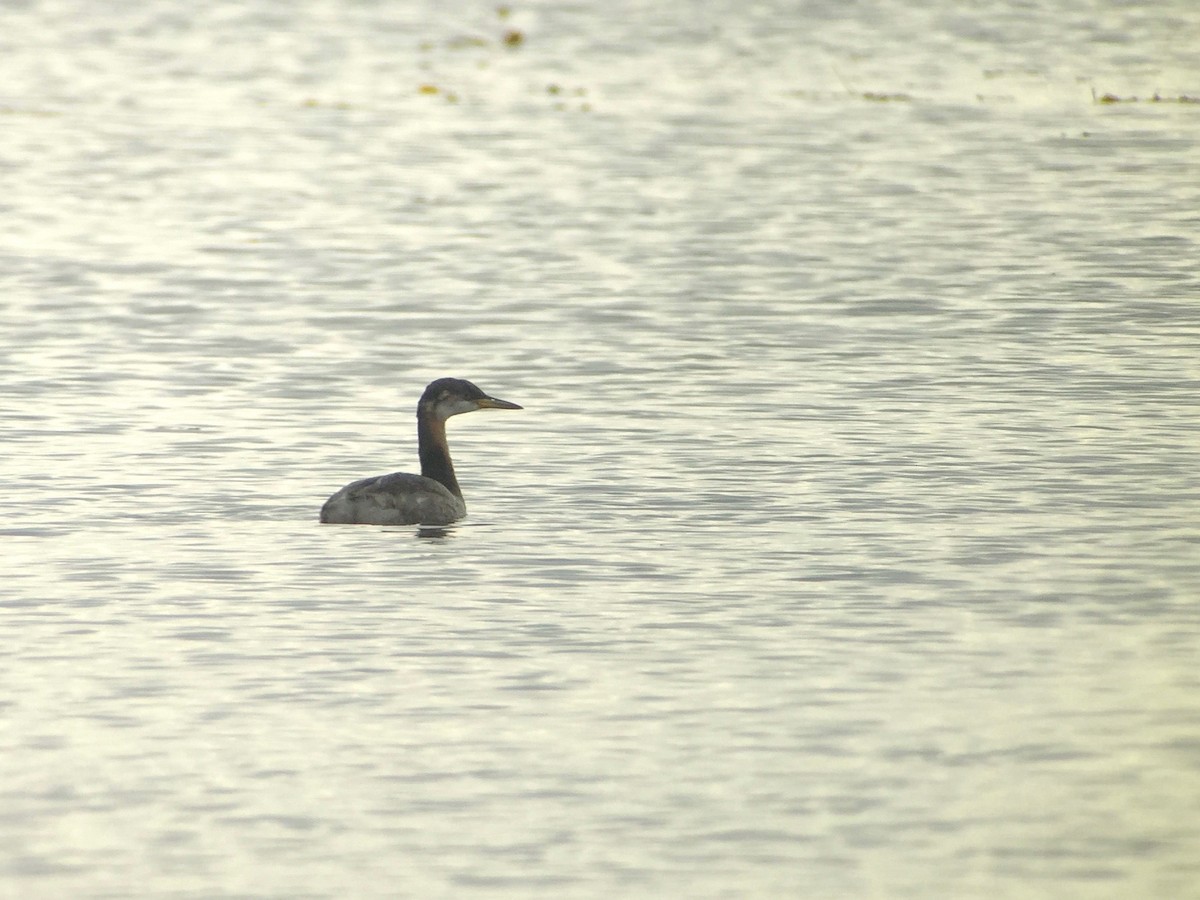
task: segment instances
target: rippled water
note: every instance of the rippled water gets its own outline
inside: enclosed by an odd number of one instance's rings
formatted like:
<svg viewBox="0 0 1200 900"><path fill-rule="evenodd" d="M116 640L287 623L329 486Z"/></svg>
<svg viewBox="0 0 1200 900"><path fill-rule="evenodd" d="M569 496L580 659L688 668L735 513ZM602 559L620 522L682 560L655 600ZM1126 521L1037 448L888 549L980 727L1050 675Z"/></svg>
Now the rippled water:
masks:
<svg viewBox="0 0 1200 900"><path fill-rule="evenodd" d="M15 897L868 897L1195 896L1200 880L1200 437L1200 104L1200 16L1191 4L804 4L515 4L504 17L492 5L154 2L121 8L35 0L0 12L0 165L4 173L0 319L5 571L0 617L0 895ZM454 419L450 437L471 515L449 530L318 526L320 502L349 479L416 466L413 406L424 383L460 374L526 410Z"/></svg>

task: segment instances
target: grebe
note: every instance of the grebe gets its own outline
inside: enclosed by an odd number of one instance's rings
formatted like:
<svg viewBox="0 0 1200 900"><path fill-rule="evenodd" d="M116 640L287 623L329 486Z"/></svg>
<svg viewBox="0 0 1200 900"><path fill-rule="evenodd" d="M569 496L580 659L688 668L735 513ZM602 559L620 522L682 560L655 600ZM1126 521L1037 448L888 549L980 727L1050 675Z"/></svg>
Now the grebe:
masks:
<svg viewBox="0 0 1200 900"><path fill-rule="evenodd" d="M418 439L421 474L397 473L367 478L350 483L331 496L322 507L320 517L322 523L347 524L395 525L417 524L444 525L466 516L466 508L449 453L445 427L446 420L455 415L480 409L522 409L520 405L488 396L470 381L454 378L440 378L428 384L417 406Z"/></svg>

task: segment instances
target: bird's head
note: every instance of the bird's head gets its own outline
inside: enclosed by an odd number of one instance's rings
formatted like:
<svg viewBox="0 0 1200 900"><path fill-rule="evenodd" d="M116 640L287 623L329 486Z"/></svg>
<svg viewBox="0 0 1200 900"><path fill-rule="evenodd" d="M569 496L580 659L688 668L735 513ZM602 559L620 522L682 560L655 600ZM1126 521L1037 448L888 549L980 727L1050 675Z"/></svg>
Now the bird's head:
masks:
<svg viewBox="0 0 1200 900"><path fill-rule="evenodd" d="M489 396L471 382L457 378L440 378L430 383L425 390L418 404L418 416L429 414L442 422L452 416L481 409L523 409L514 403Z"/></svg>

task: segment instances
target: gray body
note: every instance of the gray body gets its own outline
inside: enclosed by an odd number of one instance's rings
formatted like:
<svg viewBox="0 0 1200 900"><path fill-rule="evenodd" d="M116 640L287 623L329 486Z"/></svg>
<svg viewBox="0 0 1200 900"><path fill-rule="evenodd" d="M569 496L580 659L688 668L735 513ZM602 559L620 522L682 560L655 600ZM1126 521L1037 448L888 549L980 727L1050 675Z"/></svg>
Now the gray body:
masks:
<svg viewBox="0 0 1200 900"><path fill-rule="evenodd" d="M320 522L334 524L406 525L415 524L438 525L449 524L467 515L465 502L436 480L411 473L394 473L361 479L345 486L328 499L321 510Z"/></svg>

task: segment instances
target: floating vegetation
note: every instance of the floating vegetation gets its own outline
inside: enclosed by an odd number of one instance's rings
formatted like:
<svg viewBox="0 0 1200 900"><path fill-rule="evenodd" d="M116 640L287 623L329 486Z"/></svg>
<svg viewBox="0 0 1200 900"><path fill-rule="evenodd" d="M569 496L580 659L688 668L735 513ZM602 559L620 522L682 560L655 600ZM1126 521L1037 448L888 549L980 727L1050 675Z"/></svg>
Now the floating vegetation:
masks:
<svg viewBox="0 0 1200 900"><path fill-rule="evenodd" d="M467 34L450 38L444 41L444 45L447 49L456 50L462 50L492 47L497 41L490 38ZM499 34L498 42L502 47L514 48L523 45L526 39L525 33L520 29L513 27L507 27ZM504 5L496 7L497 18L502 21L508 20L512 13L511 7ZM426 40L417 45L422 52L427 52L436 48L436 44Z"/></svg>
<svg viewBox="0 0 1200 900"><path fill-rule="evenodd" d="M859 91L855 90L837 91L827 91L804 89L793 89L786 92L786 96L816 102L842 102L848 99L860 100L877 103L902 102L900 103L913 102L917 100L913 95L901 92Z"/></svg>
<svg viewBox="0 0 1200 900"><path fill-rule="evenodd" d="M583 98L587 96L587 88L579 87L569 90L556 83L551 83L546 86L546 93L551 96L560 98L571 96L578 98ZM555 110L566 111L572 108L565 100L560 100L553 105ZM575 108L582 112L592 112L592 104L584 100Z"/></svg>
<svg viewBox="0 0 1200 900"><path fill-rule="evenodd" d="M1200 104L1200 97L1183 94L1171 96L1163 96L1156 92L1149 97L1128 96L1124 97L1110 93L1098 95L1093 87L1092 92L1093 103L1102 104L1153 103Z"/></svg>
<svg viewBox="0 0 1200 900"><path fill-rule="evenodd" d="M445 98L446 103L458 103L458 95L453 91L444 90L437 85L426 82L423 84L416 85L416 92L431 97L441 95Z"/></svg>
<svg viewBox="0 0 1200 900"><path fill-rule="evenodd" d="M417 45L418 51L423 54L435 54L442 58L445 51L463 51L476 69L483 70L492 66L501 54L525 46L527 39L526 32L517 26L515 10L506 3L493 7L496 18L483 33L463 34L435 40L425 39L419 41ZM440 96L450 103L457 103L460 99L458 95L432 82L424 82L417 86L418 93L431 96ZM579 108L589 112L592 106L585 102L579 102ZM583 97L586 92L582 89L576 89L572 96ZM554 95L559 92L559 88L554 87L548 91ZM446 65L439 59L439 69ZM565 87L561 93L567 94Z"/></svg>
<svg viewBox="0 0 1200 900"><path fill-rule="evenodd" d="M1014 77L1021 77L1044 78L1046 73L1041 69L1029 67L1030 68L1017 68L1013 69L1001 68L996 68L984 69L982 73L984 78L989 80L993 79Z"/></svg>
<svg viewBox="0 0 1200 900"><path fill-rule="evenodd" d="M327 108L341 110L349 110L353 108L349 102L343 101L338 101L330 103L321 101L315 98L310 97L305 100L302 105L306 108Z"/></svg>
<svg viewBox="0 0 1200 900"><path fill-rule="evenodd" d="M496 43L489 39L475 35L460 35L446 40L444 44L445 48L456 51L487 48L493 47ZM512 48L520 46L525 42L525 33L518 29L511 28L506 30L500 35L498 43L502 46ZM417 45L420 52L429 52L435 49L438 45L426 39Z"/></svg>
<svg viewBox="0 0 1200 900"><path fill-rule="evenodd" d="M865 91L848 89L845 93L803 89L794 89L786 92L786 96L816 102L843 101L848 98L874 103L910 103L929 102L917 96L903 92ZM1111 93L1100 94L1093 87L1092 98L1094 103L1103 105L1144 103L1200 105L1200 96L1187 94L1167 95L1157 92L1147 96L1128 95L1124 96ZM1020 100L1016 96L975 93L975 100L981 104L1010 103ZM999 70L987 70L985 77L998 77L994 72ZM554 94L559 88L552 85L548 90Z"/></svg>
<svg viewBox="0 0 1200 900"><path fill-rule="evenodd" d="M56 111L28 108L23 108L4 105L0 105L0 115L20 115L36 117L56 117L62 114Z"/></svg>
<svg viewBox="0 0 1200 900"><path fill-rule="evenodd" d="M447 91L432 83L422 83L417 87L418 93L425 95L441 95L448 103L457 103L459 99L458 95L452 91Z"/></svg>
<svg viewBox="0 0 1200 900"><path fill-rule="evenodd" d="M446 41L446 46L448 49L457 50L473 48L486 47L490 44L486 39L480 37L467 35L453 38Z"/></svg>

